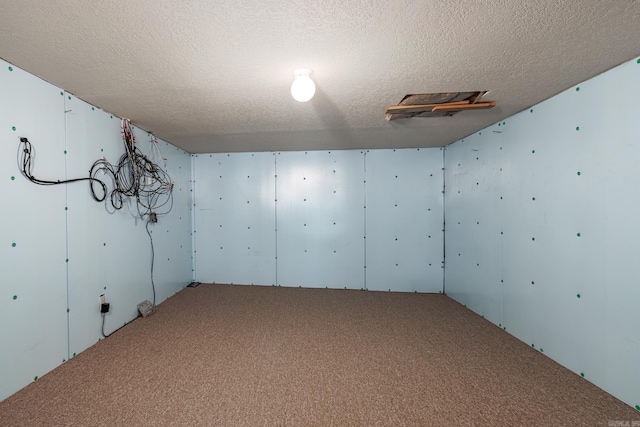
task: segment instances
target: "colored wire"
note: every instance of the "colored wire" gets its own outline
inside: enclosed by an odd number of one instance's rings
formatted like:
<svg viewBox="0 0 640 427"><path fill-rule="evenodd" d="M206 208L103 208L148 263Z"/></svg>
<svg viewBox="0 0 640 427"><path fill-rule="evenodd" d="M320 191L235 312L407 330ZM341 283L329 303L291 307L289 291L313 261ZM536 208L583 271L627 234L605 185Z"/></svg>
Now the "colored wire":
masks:
<svg viewBox="0 0 640 427"><path fill-rule="evenodd" d="M123 136L125 148L125 152L120 158L117 164L111 164L104 158L96 160L89 170L89 176L85 177L53 181L36 178L33 174L33 170L35 154L32 144L27 138L20 138L19 153L19 167L22 175L34 184L43 185L56 185L84 181L89 181L91 194L94 199L99 202L105 201L107 197L113 209L118 210L122 208L127 197L136 198L138 215L143 218L152 214L164 215L170 212L173 206L173 184L168 173L144 155L140 151L135 145L135 139L131 131L129 121L123 118ZM109 192L106 184L103 179L96 178L101 173L112 180L113 189ZM96 182L101 187L98 193L95 187Z"/></svg>
<svg viewBox="0 0 640 427"><path fill-rule="evenodd" d="M19 153L19 164L22 174L31 182L40 185L52 185L65 184L82 181L89 181L91 194L95 201L109 203L114 210L121 210L127 198L135 198L138 216L142 219L146 219L145 228L150 239L151 251L151 281L153 293L153 307L156 307L156 293L153 275L155 255L153 240L148 224L157 222L157 216L168 214L173 208L173 189L174 185L168 173L142 153L137 146L130 123L128 119L122 119L122 134L125 151L116 164L111 164L104 157L95 161L89 171L89 177L53 181L38 179L32 174L35 155L32 145L27 138L20 138ZM152 146L151 157L159 156L166 163L166 158L161 154L156 138L152 137ZM106 177L111 180L112 189L110 192L105 181ZM108 337L104 332L105 315L103 312L102 329L103 336ZM101 191L96 192L95 183L100 185ZM105 175L101 179L97 178L98 174Z"/></svg>

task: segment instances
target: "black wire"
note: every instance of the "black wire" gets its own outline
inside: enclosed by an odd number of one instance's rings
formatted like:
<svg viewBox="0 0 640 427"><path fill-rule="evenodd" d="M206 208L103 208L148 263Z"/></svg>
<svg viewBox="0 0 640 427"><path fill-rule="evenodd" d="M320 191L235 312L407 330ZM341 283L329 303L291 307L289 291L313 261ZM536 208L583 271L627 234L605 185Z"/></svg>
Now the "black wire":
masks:
<svg viewBox="0 0 640 427"><path fill-rule="evenodd" d="M95 201L102 202L108 199L114 210L119 210L124 206L124 202L127 197L136 198L137 212L141 219L153 214L160 215L167 215L173 208L173 184L168 173L144 155L135 145L135 139L131 131L129 122L125 119L123 123L123 136L125 151L116 164L111 164L104 158L96 160L90 168L88 177L52 181L39 179L34 176L32 172L35 155L32 145L27 138L20 138L19 153L19 166L22 174L31 182L40 185L52 185L65 184L82 181L89 181L91 194ZM100 172L110 178L113 184L113 189L109 192L105 181L96 177ZM95 183L100 184L101 192L96 192Z"/></svg>
<svg viewBox="0 0 640 427"><path fill-rule="evenodd" d="M172 193L173 184L167 172L163 170L140 152L138 148L134 147L122 155L117 164L112 165L104 159L96 160L90 170L90 176L94 177L101 172L111 177L115 187L109 194L109 200L112 207L117 210L123 207L125 198L132 197L136 199L139 217L143 218L151 213L158 215L164 215L172 211L173 201Z"/></svg>
<svg viewBox="0 0 640 427"><path fill-rule="evenodd" d="M33 162L34 154L32 145L27 138L21 137L20 139L19 152L20 153L19 162L20 170L23 176L33 183L40 185L56 185L84 181L90 181L92 196L96 201L101 202L105 200L107 195L107 187L105 183L91 175L87 177L53 181L39 179L34 177L32 172L33 168ZM93 185L95 182L100 183L102 190L102 196L98 196L95 192Z"/></svg>
<svg viewBox="0 0 640 427"><path fill-rule="evenodd" d="M123 328L126 324L126 323L122 326L121 326L110 333L109 334L105 334L104 330L105 324L105 319L106 313L102 313L102 327L101 329L102 335L105 339L106 338L110 336L114 333Z"/></svg>
<svg viewBox="0 0 640 427"><path fill-rule="evenodd" d="M102 327L101 331L104 338L106 338L113 334L116 331L114 331L109 334L105 334L104 330L105 322L105 317L106 313L102 313Z"/></svg>
<svg viewBox="0 0 640 427"><path fill-rule="evenodd" d="M135 145L135 139L128 119L122 119L122 130L125 152L116 164L111 164L104 158L96 160L90 168L88 177L51 181L39 179L33 176L32 170L35 155L31 143L24 137L20 138L19 153L19 164L22 174L31 182L40 185L56 185L89 180L92 197L99 202L108 200L114 210L119 210L123 207L126 198L131 197L136 199L136 205L139 217L143 219L147 217L145 228L149 236L151 248L151 281L153 293L153 307L156 307L156 293L153 275L155 254L152 236L149 227L149 222L157 222L157 216L168 214L173 208L173 184L168 173L144 155ZM109 192L107 186L104 181L96 177L100 172L112 179L113 189ZM97 194L93 184L100 183L102 194ZM105 313L103 313L102 326L102 334L105 338L111 335L104 334Z"/></svg>
<svg viewBox="0 0 640 427"><path fill-rule="evenodd" d="M153 241L151 233L148 227L150 222L153 222L150 220L148 220L145 227L150 240L151 248L151 281L153 292L153 302L152 306L155 307L156 305L156 293L154 281L153 277L154 265L154 259L155 257Z"/></svg>

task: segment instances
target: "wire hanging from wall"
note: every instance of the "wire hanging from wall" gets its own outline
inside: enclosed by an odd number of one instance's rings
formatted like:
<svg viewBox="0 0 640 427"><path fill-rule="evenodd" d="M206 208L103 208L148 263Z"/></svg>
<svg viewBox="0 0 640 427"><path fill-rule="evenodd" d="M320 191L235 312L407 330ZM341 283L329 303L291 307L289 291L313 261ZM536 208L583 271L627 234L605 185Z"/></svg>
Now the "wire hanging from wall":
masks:
<svg viewBox="0 0 640 427"><path fill-rule="evenodd" d="M146 221L145 228L149 236L151 247L151 282L153 293L153 308L156 302L156 292L153 276L155 252L149 224L158 222L158 215L167 215L173 208L173 191L174 185L168 173L155 162L143 154L136 144L129 119L122 119L121 129L125 151L116 164L112 164L104 157L95 161L89 170L89 176L71 179L53 181L36 178L33 174L35 151L30 141L25 137L20 138L18 162L22 175L32 183L40 185L53 185L66 184L83 181L88 181L90 185L90 192L95 201L109 203L114 210L121 210L127 198L135 198L136 202L137 216ZM157 139L151 135L151 158L160 157L166 166L166 159L159 149ZM108 190L109 186L105 182L105 177L97 178L98 174L102 174L111 179L112 189ZM104 334L104 313L103 315L103 336ZM99 184L99 191L95 189Z"/></svg>
<svg viewBox="0 0 640 427"><path fill-rule="evenodd" d="M103 173L111 177L114 183L114 188L109 194L109 199L112 207L117 210L122 208L125 198L131 197L136 199L138 215L144 219L146 215L156 223L157 215L165 215L171 211L173 203L173 184L168 173L142 153L138 148L128 119L122 119L122 133L125 152L120 158L117 164L111 164L103 158L96 161L90 169L90 177L95 178L99 173Z"/></svg>
<svg viewBox="0 0 640 427"><path fill-rule="evenodd" d="M174 185L168 173L142 153L138 148L128 119L122 119L122 133L125 151L116 164L111 164L104 158L96 160L90 168L88 177L52 181L36 178L33 174L35 151L30 141L24 137L20 138L19 154L18 161L20 170L23 176L33 183L40 185L51 185L66 184L82 181L89 181L92 196L97 202L107 201L116 210L120 210L124 205L126 198L130 197L135 198L138 216L143 219L147 218L156 222L159 215L165 215L171 211L173 204L173 189ZM98 174L103 174L112 180L113 189L109 191L104 177L98 178ZM155 137L151 151L157 150L163 160L167 160L160 154ZM99 185L99 191L96 191L96 185Z"/></svg>
<svg viewBox="0 0 640 427"><path fill-rule="evenodd" d="M48 186L49 185L69 184L74 182L89 181L91 186L91 192L94 200L101 202L105 200L107 196L107 186L103 181L92 176L54 181L38 179L33 174L33 164L35 155L33 147L29 140L25 137L21 137L20 140L18 155L18 162L19 168L23 176L31 182L35 184ZM102 193L101 197L97 195L93 186L94 183L99 183L101 187Z"/></svg>

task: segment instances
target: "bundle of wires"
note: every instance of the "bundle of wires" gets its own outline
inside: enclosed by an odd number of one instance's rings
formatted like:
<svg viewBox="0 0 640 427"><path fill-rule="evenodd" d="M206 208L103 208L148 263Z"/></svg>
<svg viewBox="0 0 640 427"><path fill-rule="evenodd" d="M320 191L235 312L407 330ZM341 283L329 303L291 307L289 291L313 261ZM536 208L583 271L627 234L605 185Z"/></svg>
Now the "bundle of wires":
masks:
<svg viewBox="0 0 640 427"><path fill-rule="evenodd" d="M172 191L173 184L168 173L142 153L136 145L129 120L122 119L122 132L125 149L125 153L121 156L117 164L111 164L105 158L95 161L90 170L90 177L95 180L98 173L103 173L112 178L114 185L113 189L109 194L109 201L112 207L117 210L122 208L126 197L136 198L138 214L142 218L153 215L164 215L171 211L173 203ZM92 184L91 189L94 199L96 196Z"/></svg>
<svg viewBox="0 0 640 427"><path fill-rule="evenodd" d="M135 143L135 139L128 119L122 119L122 129L125 151L116 164L111 164L104 158L95 161L89 171L89 176L55 181L36 178L33 174L33 170L35 154L32 144L27 138L20 138L19 155L18 161L20 170L23 176L33 183L40 185L52 185L65 184L82 181L89 181L92 197L99 202L107 200L115 210L121 209L127 196L136 198L138 215L142 218L166 214L171 211L173 203L173 184L168 173L142 153ZM113 183L113 189L109 191L103 177L96 177L101 173L110 177ZM157 151L157 143L153 146ZM96 192L96 185L100 187Z"/></svg>
<svg viewBox="0 0 640 427"><path fill-rule="evenodd" d="M109 203L114 210L120 210L124 205L127 198L135 198L138 216L142 219L146 219L145 227L150 239L152 256L151 263L151 282L153 290L153 306L155 306L156 293L153 278L154 252L153 241L148 223L157 222L157 216L168 214L173 206L173 184L168 173L142 153L138 148L128 119L122 119L122 133L125 151L116 164L111 164L104 158L95 161L89 171L89 176L78 178L52 181L39 179L33 175L33 166L35 155L32 145L27 138L20 138L18 162L22 175L33 183L40 185L52 185L65 184L82 181L89 181L91 194L95 201ZM113 188L109 191L103 177L97 178L98 174L103 174L112 180ZM155 138L152 138L152 153L157 152L163 160ZM100 187L96 192L96 185Z"/></svg>

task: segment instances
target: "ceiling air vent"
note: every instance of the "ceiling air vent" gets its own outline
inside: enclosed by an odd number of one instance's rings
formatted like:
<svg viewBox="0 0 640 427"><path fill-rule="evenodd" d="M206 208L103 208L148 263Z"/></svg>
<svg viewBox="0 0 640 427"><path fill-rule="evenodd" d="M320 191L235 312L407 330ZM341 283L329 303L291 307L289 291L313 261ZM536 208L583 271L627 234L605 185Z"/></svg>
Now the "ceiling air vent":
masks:
<svg viewBox="0 0 640 427"><path fill-rule="evenodd" d="M388 121L401 118L424 117L435 117L452 116L457 113L464 110L487 109L495 106L496 102L477 102L489 91L478 91L474 92L453 92L447 93L413 94L407 95L402 99L398 105L389 106L386 111L385 119Z"/></svg>

